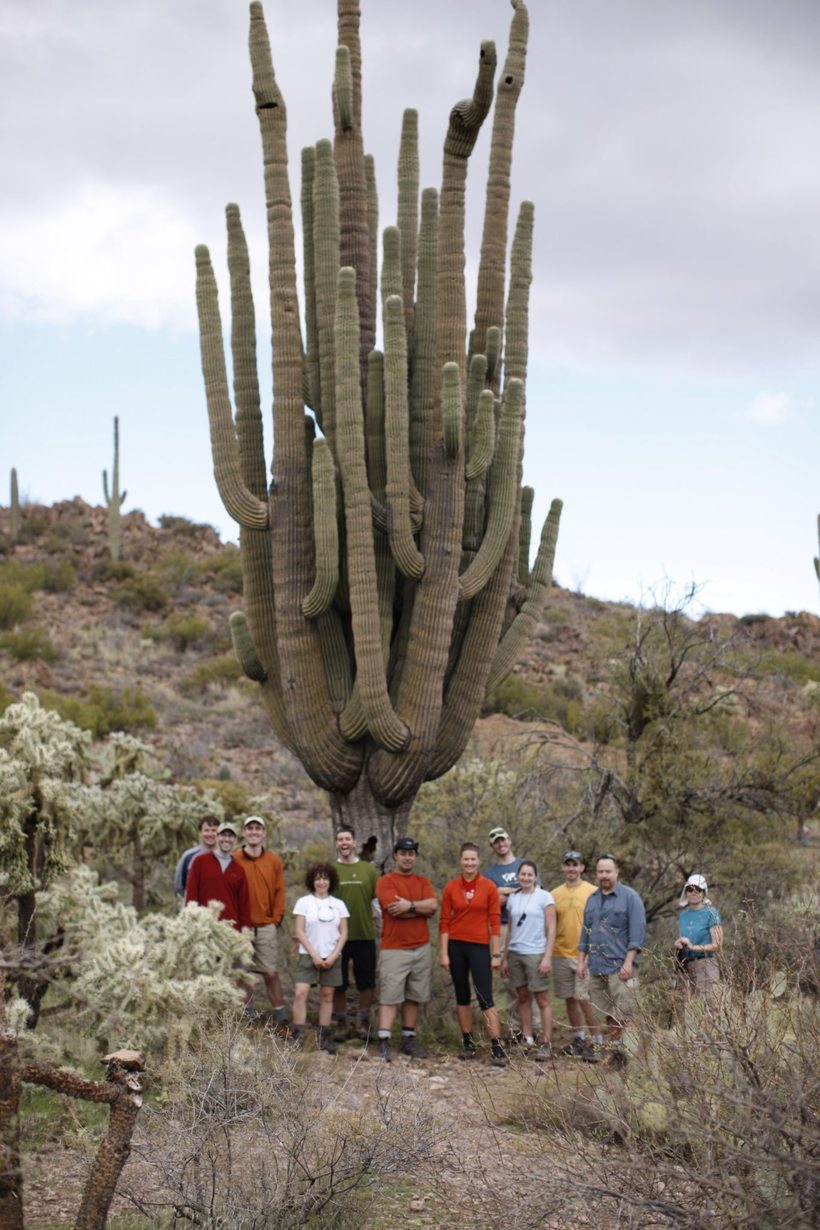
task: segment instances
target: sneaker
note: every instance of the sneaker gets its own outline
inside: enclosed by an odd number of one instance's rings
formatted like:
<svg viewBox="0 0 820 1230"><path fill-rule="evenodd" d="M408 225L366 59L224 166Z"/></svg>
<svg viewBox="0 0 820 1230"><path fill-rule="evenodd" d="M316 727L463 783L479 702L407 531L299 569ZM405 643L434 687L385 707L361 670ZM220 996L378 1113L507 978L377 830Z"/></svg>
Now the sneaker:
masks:
<svg viewBox="0 0 820 1230"><path fill-rule="evenodd" d="M352 1031L348 1027L346 1022L337 1022L336 1031L333 1036L333 1042L339 1044L346 1042L352 1035Z"/></svg>
<svg viewBox="0 0 820 1230"><path fill-rule="evenodd" d="M462 1047L458 1054L459 1060L470 1060L474 1058L477 1052L475 1042L471 1039L468 1040L463 1042Z"/></svg>
<svg viewBox="0 0 820 1230"><path fill-rule="evenodd" d="M533 1056L532 1057L535 1062L548 1062L552 1060L553 1056L552 1048L550 1042L546 1042L538 1046Z"/></svg>
<svg viewBox="0 0 820 1230"><path fill-rule="evenodd" d="M407 1056L415 1058L426 1058L427 1054L426 1050L421 1046L415 1037L403 1036L400 1043L400 1053Z"/></svg>
<svg viewBox="0 0 820 1230"><path fill-rule="evenodd" d="M392 1062L392 1055L391 1042L390 1038L378 1038L378 1051L379 1057L383 1062L388 1063Z"/></svg>
<svg viewBox="0 0 820 1230"><path fill-rule="evenodd" d="M593 1064L601 1062L602 1057L600 1051L590 1039L578 1040L581 1041L581 1048L578 1053L584 1062Z"/></svg>
<svg viewBox="0 0 820 1230"><path fill-rule="evenodd" d="M502 1067L506 1066L508 1059L500 1043L497 1039L493 1039L491 1043L491 1062L493 1066Z"/></svg>
<svg viewBox="0 0 820 1230"><path fill-rule="evenodd" d="M303 1032L300 1028L299 1030L295 1030L287 1035L287 1042L296 1050L302 1050L304 1046L304 1036Z"/></svg>

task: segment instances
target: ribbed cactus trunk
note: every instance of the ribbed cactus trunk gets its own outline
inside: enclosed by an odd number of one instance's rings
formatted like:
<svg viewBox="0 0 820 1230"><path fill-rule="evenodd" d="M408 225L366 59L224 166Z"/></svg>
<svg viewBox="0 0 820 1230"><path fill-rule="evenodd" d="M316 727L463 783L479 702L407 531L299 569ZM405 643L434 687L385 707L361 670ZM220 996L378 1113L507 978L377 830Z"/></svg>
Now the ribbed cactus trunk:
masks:
<svg viewBox="0 0 820 1230"><path fill-rule="evenodd" d="M109 550L112 561L119 561L121 557L122 542L121 535L121 518L120 511L128 492L120 493L119 482L119 434L118 417L114 417L114 453L111 488L109 493L108 475L107 470L103 470L103 488L105 502L108 508L109 530Z"/></svg>
<svg viewBox="0 0 820 1230"><path fill-rule="evenodd" d="M362 837L378 835L381 860L404 830L420 784L447 771L463 752L487 692L509 672L540 619L549 588L561 506L554 500L532 571L529 564L532 491L521 486L533 208L527 201L520 208L507 271L510 176L515 110L523 83L529 15L523 0L514 0L510 44L496 101L474 330L467 336L464 227L468 160L494 101L495 44L482 43L472 97L453 106L445 135L441 189L419 189L418 115L405 113L398 160L398 219L379 236L375 169L363 146L358 2L338 0L339 39L333 93L334 137L302 152L301 194L306 333L300 329L292 201L287 169L286 106L275 77L261 4L251 3L250 49L256 109L262 140L269 239L270 310L272 331L274 452L268 485L256 360L256 329L247 247L237 206L227 206L233 393L229 390L216 283L207 248L197 248L197 297L215 476L224 505L241 527L245 609L230 620L235 649L246 675L257 682L275 734L330 796L333 818L351 822ZM380 311L382 350L375 346Z"/></svg>
<svg viewBox="0 0 820 1230"><path fill-rule="evenodd" d="M15 545L19 539L21 527L21 517L19 495L18 478L16 468L12 468L10 479L10 540L12 545Z"/></svg>

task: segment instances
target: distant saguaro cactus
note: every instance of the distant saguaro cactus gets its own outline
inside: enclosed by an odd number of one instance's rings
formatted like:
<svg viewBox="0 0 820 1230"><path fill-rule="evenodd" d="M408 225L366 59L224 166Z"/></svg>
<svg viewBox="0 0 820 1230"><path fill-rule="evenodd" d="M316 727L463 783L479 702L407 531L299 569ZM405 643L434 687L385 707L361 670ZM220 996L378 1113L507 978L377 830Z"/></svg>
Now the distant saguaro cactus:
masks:
<svg viewBox="0 0 820 1230"><path fill-rule="evenodd" d="M247 675L258 682L276 737L296 754L313 780L330 792L333 816L378 834L382 859L405 825L420 784L447 771L463 752L487 691L508 674L542 614L551 579L561 502L553 501L533 570L529 572L529 498L521 486L533 205L521 204L506 277L511 160L515 110L524 77L529 16L524 0L514 0L509 49L496 99L474 329L467 339L464 234L467 162L493 102L495 44L482 43L473 97L453 106L445 139L441 191L419 188L416 112L405 113L398 164L398 224L384 230L380 282L377 276L377 204L372 159L365 157L361 123L361 55L358 0L338 0L339 44L333 95L335 138L303 151L301 200L304 241L306 343L299 324L293 218L287 166L285 101L276 82L262 6L250 5L250 53L265 172L274 371L274 450L270 490L267 486L248 251L237 205L227 206L235 418L228 385L216 283L207 247L197 247L197 300L215 476L225 507L239 524L246 610L231 617L235 649ZM378 293L383 323L383 351L375 349Z"/></svg>
<svg viewBox="0 0 820 1230"><path fill-rule="evenodd" d="M12 468L10 482L10 538L12 545L16 544L19 538L21 526L21 516L19 499L18 478L16 468Z"/></svg>
<svg viewBox="0 0 820 1230"><path fill-rule="evenodd" d="M121 557L121 522L120 509L126 498L127 491L119 492L119 436L118 417L114 416L114 456L111 489L109 494L107 470L103 470L103 487L105 502L109 511L109 546L111 559L118 562Z"/></svg>
<svg viewBox="0 0 820 1230"><path fill-rule="evenodd" d="M814 563L815 571L819 582L820 580L820 557L814 557ZM819 550L820 548L820 514L818 514L817 524L818 532L818 538Z"/></svg>

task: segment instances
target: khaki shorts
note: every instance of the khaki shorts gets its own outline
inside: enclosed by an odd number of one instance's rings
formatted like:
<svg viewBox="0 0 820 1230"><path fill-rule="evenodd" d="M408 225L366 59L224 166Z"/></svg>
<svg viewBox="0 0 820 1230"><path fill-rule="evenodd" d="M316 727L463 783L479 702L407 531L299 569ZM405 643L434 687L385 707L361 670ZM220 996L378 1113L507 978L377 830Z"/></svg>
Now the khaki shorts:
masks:
<svg viewBox="0 0 820 1230"><path fill-rule="evenodd" d="M576 977L578 958L553 957L552 965L553 979L553 992L555 997L562 999L574 998L580 1000L589 1000L589 979L579 980Z"/></svg>
<svg viewBox="0 0 820 1230"><path fill-rule="evenodd" d="M379 1003L390 1006L399 1005L406 1000L422 1004L429 1002L431 995L431 952L429 943L413 949L383 949L380 954L379 969Z"/></svg>
<svg viewBox="0 0 820 1230"><path fill-rule="evenodd" d="M251 971L260 974L271 974L277 972L278 934L278 927L274 924L263 925L252 929L253 954L253 961L250 967Z"/></svg>
<svg viewBox="0 0 820 1230"><path fill-rule="evenodd" d="M319 969L314 965L311 957L306 954L299 954L293 983L306 983L311 986L321 986L340 987L342 983L342 976L341 963L338 958L329 969Z"/></svg>
<svg viewBox="0 0 820 1230"><path fill-rule="evenodd" d="M634 974L628 981L622 981L617 973L599 975L589 975L589 997L596 1011L612 1019L617 1023L622 1024L633 1020L637 1012L637 993L639 982L638 975Z"/></svg>
<svg viewBox="0 0 820 1230"><path fill-rule="evenodd" d="M514 988L526 987L530 992L539 993L548 991L549 981L549 975L539 973L539 966L544 954L534 953L518 953L511 950L508 954L509 978Z"/></svg>
<svg viewBox="0 0 820 1230"><path fill-rule="evenodd" d="M718 962L714 957L688 960L683 966L683 985L690 994L708 996L713 988L719 983L720 979Z"/></svg>

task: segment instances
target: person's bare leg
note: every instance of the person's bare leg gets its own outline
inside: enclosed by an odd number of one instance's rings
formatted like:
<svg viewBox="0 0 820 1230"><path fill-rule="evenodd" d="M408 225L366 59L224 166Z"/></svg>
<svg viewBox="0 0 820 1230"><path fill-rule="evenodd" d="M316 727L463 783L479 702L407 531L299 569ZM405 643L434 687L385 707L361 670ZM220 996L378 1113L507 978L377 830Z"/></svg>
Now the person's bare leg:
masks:
<svg viewBox="0 0 820 1230"><path fill-rule="evenodd" d="M417 1024L418 1014L418 1003L412 1001L406 1000L402 1006L402 1022L403 1028L410 1030L415 1030Z"/></svg>
<svg viewBox="0 0 820 1230"><path fill-rule="evenodd" d="M396 1017L397 1009L397 1005L393 1005L379 1004L379 1022L378 1027L380 1031L391 1031Z"/></svg>
<svg viewBox="0 0 820 1230"><path fill-rule="evenodd" d="M319 1023L320 1027L328 1027L331 1022L333 1003L333 988L328 986L321 986L319 989Z"/></svg>
<svg viewBox="0 0 820 1230"><path fill-rule="evenodd" d="M499 1041L501 1032L498 1009L495 1006L484 1011L484 1018L489 1036L492 1041Z"/></svg>
<svg viewBox="0 0 820 1230"><path fill-rule="evenodd" d="M535 998L540 1010L541 1022L541 1029L540 1033L541 1041L547 1043L551 1042L553 1022L551 1004L548 991L535 993Z"/></svg>
<svg viewBox="0 0 820 1230"><path fill-rule="evenodd" d="M463 1034L471 1034L473 1027L473 1017L471 1005L457 1005L456 1009L459 1026Z"/></svg>
<svg viewBox="0 0 820 1230"><path fill-rule="evenodd" d="M521 1031L525 1040L533 1036L532 1013L531 995L527 987L524 986L516 988L516 992Z"/></svg>
<svg viewBox="0 0 820 1230"><path fill-rule="evenodd" d="M306 1019L306 1008L309 991L309 984L299 983L294 984L293 1005L293 1024L296 1026L304 1026Z"/></svg>
<svg viewBox="0 0 820 1230"><path fill-rule="evenodd" d="M267 995L271 1005L275 1008L279 1008L283 1006L283 994L280 977L278 972L270 972L262 975Z"/></svg>

